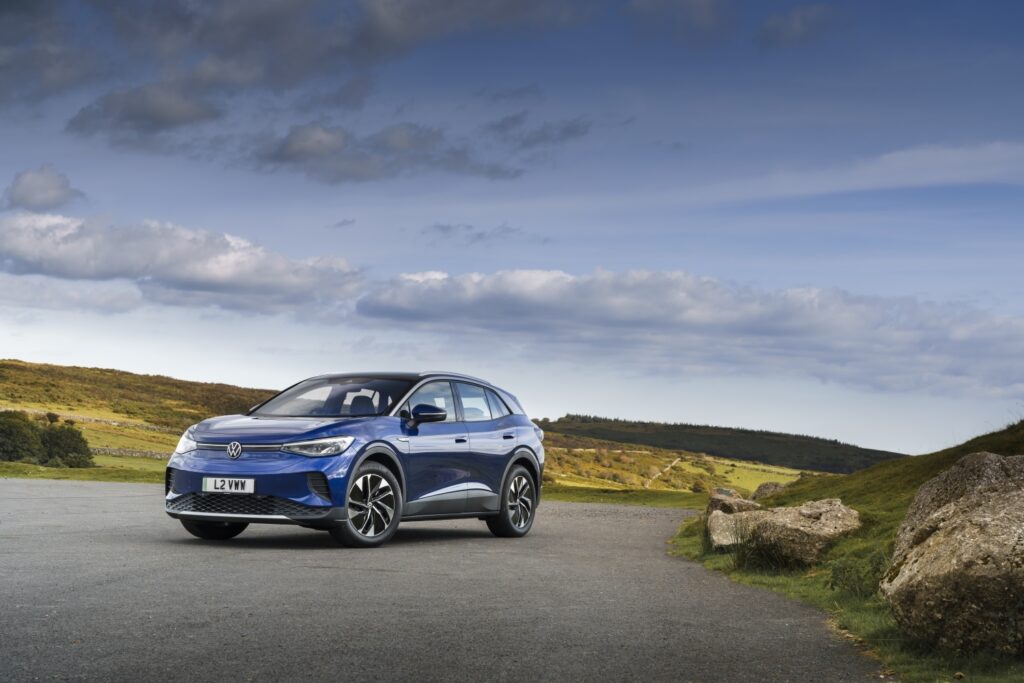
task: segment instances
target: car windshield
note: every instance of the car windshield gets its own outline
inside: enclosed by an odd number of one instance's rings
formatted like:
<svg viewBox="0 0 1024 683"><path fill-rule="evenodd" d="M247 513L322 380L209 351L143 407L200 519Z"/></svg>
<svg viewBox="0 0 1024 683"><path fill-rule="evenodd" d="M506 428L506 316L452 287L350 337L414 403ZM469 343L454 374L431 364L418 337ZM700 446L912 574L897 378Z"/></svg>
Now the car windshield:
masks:
<svg viewBox="0 0 1024 683"><path fill-rule="evenodd" d="M364 377L327 377L304 381L284 391L257 408L252 414L258 416L293 417L351 417L380 415L388 411L411 388L412 382L399 379Z"/></svg>

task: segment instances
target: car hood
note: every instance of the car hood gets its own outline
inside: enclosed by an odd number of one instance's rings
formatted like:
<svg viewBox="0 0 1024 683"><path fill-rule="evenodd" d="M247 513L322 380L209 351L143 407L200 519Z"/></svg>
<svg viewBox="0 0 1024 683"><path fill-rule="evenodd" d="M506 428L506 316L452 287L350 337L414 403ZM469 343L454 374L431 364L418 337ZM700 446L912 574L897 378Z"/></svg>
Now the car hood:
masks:
<svg viewBox="0 0 1024 683"><path fill-rule="evenodd" d="M268 417L241 415L230 415L205 420L194 427L192 431L194 439L199 442L224 443L235 441L246 443L280 443L308 439L348 434L352 428L364 423L370 418L306 418Z"/></svg>

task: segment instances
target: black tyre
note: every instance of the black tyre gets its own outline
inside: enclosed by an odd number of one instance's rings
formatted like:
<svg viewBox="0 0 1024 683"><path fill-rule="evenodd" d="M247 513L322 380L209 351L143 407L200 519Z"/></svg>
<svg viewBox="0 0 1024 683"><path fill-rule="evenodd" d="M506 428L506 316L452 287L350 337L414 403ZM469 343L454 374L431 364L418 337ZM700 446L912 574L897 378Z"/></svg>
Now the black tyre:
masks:
<svg viewBox="0 0 1024 683"><path fill-rule="evenodd" d="M397 480L388 468L376 462L367 462L360 466L352 478L348 493L348 519L340 525L328 530L333 538L342 546L366 548L384 545L397 531L402 512L402 494Z"/></svg>
<svg viewBox="0 0 1024 683"><path fill-rule="evenodd" d="M247 527L248 523L218 522L205 522L180 520L184 528L192 535L205 540L227 540L233 538L243 532Z"/></svg>
<svg viewBox="0 0 1024 683"><path fill-rule="evenodd" d="M501 509L498 515L486 518L487 526L494 535L500 537L522 537L528 533L533 524L537 501L536 485L531 475L524 467L517 465L511 469L506 478L501 495Z"/></svg>

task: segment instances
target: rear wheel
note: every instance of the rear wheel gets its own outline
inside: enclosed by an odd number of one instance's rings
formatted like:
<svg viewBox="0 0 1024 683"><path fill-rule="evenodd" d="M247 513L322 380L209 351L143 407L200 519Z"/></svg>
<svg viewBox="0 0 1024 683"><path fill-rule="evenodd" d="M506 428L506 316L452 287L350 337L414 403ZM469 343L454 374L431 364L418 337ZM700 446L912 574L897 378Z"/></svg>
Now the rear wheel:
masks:
<svg viewBox="0 0 1024 683"><path fill-rule="evenodd" d="M535 485L532 476L524 467L517 465L511 469L506 479L501 496L502 506L498 515L487 518L486 522L489 529L496 537L521 537L526 535L532 527L537 498Z"/></svg>
<svg viewBox="0 0 1024 683"><path fill-rule="evenodd" d="M402 496L397 480L388 468L376 462L366 462L355 472L348 493L348 519L340 525L329 530L332 536L339 544L349 547L377 547L387 542L397 531L402 511Z"/></svg>
<svg viewBox="0 0 1024 683"><path fill-rule="evenodd" d="M228 540L242 533L247 527L248 523L218 522L204 522L184 520L180 520L184 528L192 535L205 540Z"/></svg>

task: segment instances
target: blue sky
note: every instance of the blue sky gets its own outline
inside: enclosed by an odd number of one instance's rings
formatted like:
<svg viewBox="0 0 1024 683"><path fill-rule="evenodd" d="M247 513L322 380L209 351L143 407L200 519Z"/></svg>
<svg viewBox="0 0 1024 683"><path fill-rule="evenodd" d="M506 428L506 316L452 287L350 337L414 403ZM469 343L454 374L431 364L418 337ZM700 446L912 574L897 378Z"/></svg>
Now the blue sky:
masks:
<svg viewBox="0 0 1024 683"><path fill-rule="evenodd" d="M1024 416L1024 234L1020 218L1024 203L1024 46L1020 3L631 1L609 3L513 0L396 0L341 3L300 0L120 3L93 1L4 3L0 12L0 356L100 366L273 387L326 371L442 367L485 375L519 393L535 417L575 412L797 431L910 452L929 451Z"/></svg>

